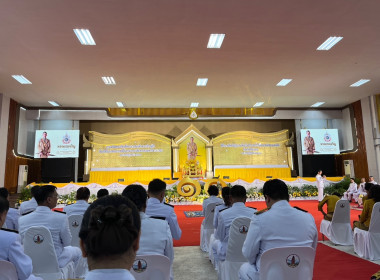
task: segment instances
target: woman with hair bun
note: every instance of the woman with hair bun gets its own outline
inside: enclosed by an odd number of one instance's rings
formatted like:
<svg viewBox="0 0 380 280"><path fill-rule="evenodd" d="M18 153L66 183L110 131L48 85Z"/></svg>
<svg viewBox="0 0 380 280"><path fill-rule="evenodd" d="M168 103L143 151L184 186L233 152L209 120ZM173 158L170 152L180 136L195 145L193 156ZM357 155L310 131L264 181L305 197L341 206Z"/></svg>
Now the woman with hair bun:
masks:
<svg viewBox="0 0 380 280"><path fill-rule="evenodd" d="M139 245L139 240L141 223L139 213L133 202L126 198L119 195L107 196L97 200L89 206L84 215L79 236L81 240L80 243L83 256L87 258L89 270L85 280L112 279L128 280L135 279L129 271L134 261Z"/></svg>

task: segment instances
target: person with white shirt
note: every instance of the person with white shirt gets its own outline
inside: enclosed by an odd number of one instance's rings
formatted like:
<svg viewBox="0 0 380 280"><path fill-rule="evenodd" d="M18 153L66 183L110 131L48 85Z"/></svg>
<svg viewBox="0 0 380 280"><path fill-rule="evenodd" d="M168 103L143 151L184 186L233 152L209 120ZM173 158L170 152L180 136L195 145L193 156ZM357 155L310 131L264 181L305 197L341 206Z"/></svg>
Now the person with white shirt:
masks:
<svg viewBox="0 0 380 280"><path fill-rule="evenodd" d="M84 215L79 234L82 253L87 259L89 271L84 280L101 280L108 279L133 280L135 279L130 271L133 265L139 245L139 240L141 224L139 212L133 202L125 197L118 195L108 195L97 200L89 206Z"/></svg>
<svg viewBox="0 0 380 280"><path fill-rule="evenodd" d="M207 191L209 195L209 198L205 199L202 206L203 215L205 215L205 213L207 206L211 203L215 203L218 205L223 204L223 200L221 198L217 197L219 193L219 190L217 186L215 185L210 185Z"/></svg>
<svg viewBox="0 0 380 280"><path fill-rule="evenodd" d="M251 218L256 211L255 209L245 206L246 198L246 190L242 185L236 185L231 188L230 194L232 207L219 212L218 223L214 236L215 236L215 240L211 246L213 251L214 259L215 263L216 263L225 259L229 236L229 230L233 220L239 217L246 217Z"/></svg>
<svg viewBox="0 0 380 280"><path fill-rule="evenodd" d="M83 276L86 270L85 262L81 256L81 252L79 248L70 246L72 237L70 231L67 216L64 214L51 211L51 209L56 207L58 196L55 185L45 185L40 187L35 197L38 204L36 210L29 214L19 218L19 229L22 241L26 232L31 226L44 226L50 230L55 249L59 267L62 268L66 266L70 261L73 261L75 266L75 276L78 278Z"/></svg>
<svg viewBox="0 0 380 280"><path fill-rule="evenodd" d="M5 224L3 226L8 229L18 231L19 227L18 222L20 215L18 210L14 208L9 208L6 218ZM9 201L9 193L7 189L3 187L4 188L0 188L0 196Z"/></svg>
<svg viewBox="0 0 380 280"><path fill-rule="evenodd" d="M353 194L357 192L357 185L354 180L354 178L352 178L350 179L350 183L349 187L345 193L344 191L343 197L344 195L344 199L349 200L351 203L351 201Z"/></svg>
<svg viewBox="0 0 380 280"><path fill-rule="evenodd" d="M140 185L129 185L122 191L122 196L126 197L134 203L139 211L141 220L141 230L139 246L139 250L137 251L137 255L163 255L169 258L171 266L171 276L172 274L172 266L174 258L173 242L171 232L168 223L164 220L152 218L148 217L145 213L147 201L147 191Z"/></svg>
<svg viewBox="0 0 380 280"><path fill-rule="evenodd" d="M266 181L263 187L263 194L268 208L257 212L252 218L245 242L244 242L242 250L243 255L247 258L248 262L243 264L239 271L239 278L244 279L259 280L260 262L262 254L267 250L278 247L297 246L307 246L316 249L318 237L318 233L313 216L290 206L289 199L288 189L285 183L277 179Z"/></svg>
<svg viewBox="0 0 380 280"><path fill-rule="evenodd" d="M147 216L154 217L160 217L165 218L169 225L171 232L173 238L177 240L181 239L182 232L180 228L178 223L177 216L174 211L174 206L164 203L163 203L165 196L166 187L166 183L159 179L154 179L149 183L148 188L148 194L149 198L147 204L146 212L145 212Z"/></svg>
<svg viewBox="0 0 380 280"><path fill-rule="evenodd" d="M318 200L319 202L323 200L324 194L324 177L322 177L322 170L319 170L317 173L316 178L317 182L318 196Z"/></svg>
<svg viewBox="0 0 380 280"><path fill-rule="evenodd" d="M365 178L361 178L361 183L360 183L358 188L356 192L355 193L354 192L352 196L356 203L357 201L358 203L359 196L362 195L366 195L365 187L366 181L365 183Z"/></svg>
<svg viewBox="0 0 380 280"><path fill-rule="evenodd" d="M76 215L82 215L82 216L89 206L88 201L90 197L90 192L88 188L86 187L81 187L77 190L76 197L76 203L74 204L69 205L65 206L63 210L67 215L67 216Z"/></svg>
<svg viewBox="0 0 380 280"><path fill-rule="evenodd" d="M26 255L21 244L20 236L16 233L10 230L2 229L0 232L0 260L4 260L12 263L16 267L17 276L19 280L42 280L42 278L37 277L32 274L33 269L32 265L32 261L29 256ZM0 228L2 227L6 219L7 214L9 207L9 201L0 196ZM1 272L0 273L0 279L2 279Z"/></svg>
<svg viewBox="0 0 380 280"><path fill-rule="evenodd" d="M25 215L32 212L36 209L38 205L36 200L35 198L35 194L37 193L40 186L38 185L36 185L31 188L31 193L32 197L30 200L22 202L19 208L19 214L21 215Z"/></svg>
<svg viewBox="0 0 380 280"><path fill-rule="evenodd" d="M372 184L377 185L377 182L375 181L373 176L369 176L369 182L367 182Z"/></svg>
<svg viewBox="0 0 380 280"><path fill-rule="evenodd" d="M218 225L218 219L220 211L231 207L231 201L230 194L231 188L227 186L222 188L222 192L223 204L219 205L216 206L214 212L213 227L216 229Z"/></svg>

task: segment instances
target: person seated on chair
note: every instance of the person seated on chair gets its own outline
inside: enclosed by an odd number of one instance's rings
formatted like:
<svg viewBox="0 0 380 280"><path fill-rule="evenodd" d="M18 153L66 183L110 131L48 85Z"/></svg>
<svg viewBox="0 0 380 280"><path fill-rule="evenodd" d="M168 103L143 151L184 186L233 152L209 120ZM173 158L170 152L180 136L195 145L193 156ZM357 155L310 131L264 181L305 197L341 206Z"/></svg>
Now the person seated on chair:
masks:
<svg viewBox="0 0 380 280"><path fill-rule="evenodd" d="M215 240L212 245L212 248L215 262L222 261L225 259L229 236L229 230L233 220L239 217L246 217L251 218L256 211L255 209L245 206L246 198L246 190L243 186L239 185L234 185L231 189L230 193L232 206L230 208L223 210L219 212L218 223L214 236Z"/></svg>
<svg viewBox="0 0 380 280"><path fill-rule="evenodd" d="M23 241L26 231L33 226L44 226L50 231L54 245L59 267L62 268L66 266L70 261L74 261L75 273L75 277L82 277L86 269L85 262L81 256L81 252L79 248L70 246L72 237L70 232L67 215L51 211L51 209L56 208L58 196L55 185L45 185L40 187L35 196L38 206L34 212L19 218L19 228L21 237Z"/></svg>
<svg viewBox="0 0 380 280"><path fill-rule="evenodd" d="M76 195L76 203L71 205L65 206L63 211L66 212L67 216L76 215L83 215L89 206L88 201L90 197L90 192L88 188L86 187L81 187L77 190Z"/></svg>
<svg viewBox="0 0 380 280"><path fill-rule="evenodd" d="M174 206L169 204L163 203L164 197L165 199L166 183L159 179L154 179L149 183L148 188L148 194L149 198L147 204L146 210L145 212L147 216L154 217L164 217L168 223L171 231L172 237L177 240L180 240L182 232L178 224L177 217L174 211Z"/></svg>
<svg viewBox="0 0 380 280"><path fill-rule="evenodd" d="M344 195L344 199L349 200L351 203L351 201L353 194L357 192L357 185L354 180L354 178L352 178L350 179L350 183L349 187L345 193L344 191L343 197Z"/></svg>
<svg viewBox="0 0 380 280"><path fill-rule="evenodd" d="M357 192L356 191L353 195L353 200L354 198L355 202L359 202L358 201L360 195L364 195L366 194L365 187L366 181L365 183L365 178L361 178L361 183L359 185Z"/></svg>
<svg viewBox="0 0 380 280"><path fill-rule="evenodd" d="M336 192L335 192L331 195L326 195L322 201L318 203L318 211L322 212L323 215L325 220L331 221L332 219L335 208L336 203L340 200L340 194ZM327 204L327 212L326 214L323 210L323 205L326 204Z"/></svg>
<svg viewBox="0 0 380 280"><path fill-rule="evenodd" d="M0 232L0 260L4 260L10 262L15 266L19 280L26 280L41 279L43 278L35 277L32 273L33 269L32 264L32 260L24 252L19 235L11 230L3 229ZM0 228L2 227L6 220L7 213L9 208L9 203L7 199L0 197Z"/></svg>
<svg viewBox="0 0 380 280"><path fill-rule="evenodd" d="M359 229L368 231L369 229L373 207L375 203L380 202L380 186L378 185L374 185L369 189L368 196L364 203L362 212L359 216L359 221L354 221L353 224L353 228L359 228Z"/></svg>
<svg viewBox="0 0 380 280"><path fill-rule="evenodd" d="M365 193L365 194L360 201L360 198L358 201L359 206L363 205L366 199L368 199L368 194L370 190L373 186L375 186L374 184L370 183L365 183L364 189Z"/></svg>
<svg viewBox="0 0 380 280"><path fill-rule="evenodd" d="M231 207L231 201L230 194L231 188L229 187L223 187L222 190L222 196L224 203L216 206L214 212L214 216L213 225L216 230L218 223L219 212L223 210Z"/></svg>
<svg viewBox="0 0 380 280"><path fill-rule="evenodd" d="M103 189L98 190L97 195L97 199L101 198L101 197L109 195L109 191L108 190L103 188Z"/></svg>
<svg viewBox="0 0 380 280"><path fill-rule="evenodd" d="M14 208L9 208L9 210L7 214L5 224L4 224L7 229L16 230L17 232L19 228L18 221L20 215L18 210ZM9 201L9 193L7 189L3 187L4 188L0 188L0 196Z"/></svg>
<svg viewBox="0 0 380 280"><path fill-rule="evenodd" d="M38 205L36 199L35 200L35 195L37 192L40 186L39 185L35 185L30 189L32 198L30 200L22 202L20 205L19 209L19 213L20 215L24 215L32 212L36 209Z"/></svg>
<svg viewBox="0 0 380 280"><path fill-rule="evenodd" d="M122 196L126 197L135 203L140 214L141 222L141 230L139 248L136 255L163 255L169 258L172 267L174 256L172 235L168 224L165 220L150 218L145 214L147 199L147 193L145 189L140 185L133 185L133 184L126 187L123 191Z"/></svg>
<svg viewBox="0 0 380 280"><path fill-rule="evenodd" d="M120 195L108 195L93 202L85 212L79 233L81 250L84 257L87 257L89 271L86 276L86 280L120 279L127 280L131 280L135 279L130 271L136 256L136 253L139 248L139 240L141 223L138 210L132 201Z"/></svg>
<svg viewBox="0 0 380 280"><path fill-rule="evenodd" d="M221 198L217 197L219 193L219 190L217 186L215 185L210 185L207 191L209 195L209 198L205 199L202 206L203 215L205 215L205 213L207 206L211 203L215 203L218 205L223 203L223 201Z"/></svg>
<svg viewBox="0 0 380 280"><path fill-rule="evenodd" d="M369 182L367 183L370 183L374 185L377 185L377 182L375 181L373 176L369 176Z"/></svg>
<svg viewBox="0 0 380 280"><path fill-rule="evenodd" d="M277 179L273 179L264 183L263 189L263 193L267 207L267 211L260 211L253 215L246 239L243 245L242 251L243 255L247 258L248 262L242 265L239 272L240 279L259 279L260 261L261 255L267 250L278 247L297 246L307 246L316 249L318 237L318 233L313 216L290 206L289 199L288 188L284 182Z"/></svg>

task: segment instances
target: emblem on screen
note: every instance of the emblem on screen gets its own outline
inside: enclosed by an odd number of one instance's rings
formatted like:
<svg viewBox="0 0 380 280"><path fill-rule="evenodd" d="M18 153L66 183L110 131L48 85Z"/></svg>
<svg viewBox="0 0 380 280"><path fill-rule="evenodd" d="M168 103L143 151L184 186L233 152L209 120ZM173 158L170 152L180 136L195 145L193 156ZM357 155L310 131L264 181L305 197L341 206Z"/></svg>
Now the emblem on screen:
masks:
<svg viewBox="0 0 380 280"><path fill-rule="evenodd" d="M70 135L69 135L66 133L63 137L62 142L65 144L70 144L71 140Z"/></svg>
<svg viewBox="0 0 380 280"><path fill-rule="evenodd" d="M324 141L326 142L330 142L332 139L330 134L329 133L325 133L324 136Z"/></svg>

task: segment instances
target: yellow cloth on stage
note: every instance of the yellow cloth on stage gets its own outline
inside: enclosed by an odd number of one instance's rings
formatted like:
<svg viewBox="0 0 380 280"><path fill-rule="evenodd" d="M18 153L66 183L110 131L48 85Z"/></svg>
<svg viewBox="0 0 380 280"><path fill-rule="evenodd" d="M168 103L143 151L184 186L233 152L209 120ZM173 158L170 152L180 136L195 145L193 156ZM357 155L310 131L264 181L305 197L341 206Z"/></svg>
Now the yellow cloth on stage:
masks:
<svg viewBox="0 0 380 280"><path fill-rule="evenodd" d="M277 178L290 177L291 173L290 168L251 168L249 169L243 168L239 169L215 169L215 174L214 176L218 177L219 175L222 180L224 176L229 176L230 178L235 180L240 179L244 180L248 182L251 182L256 179L267 180L266 176L272 176L272 178Z"/></svg>
<svg viewBox="0 0 380 280"><path fill-rule="evenodd" d="M153 179L158 178L162 180L164 178L171 178L171 170L135 170L131 171L90 171L90 182L118 182L119 179L124 179L124 181L150 181Z"/></svg>

